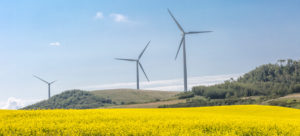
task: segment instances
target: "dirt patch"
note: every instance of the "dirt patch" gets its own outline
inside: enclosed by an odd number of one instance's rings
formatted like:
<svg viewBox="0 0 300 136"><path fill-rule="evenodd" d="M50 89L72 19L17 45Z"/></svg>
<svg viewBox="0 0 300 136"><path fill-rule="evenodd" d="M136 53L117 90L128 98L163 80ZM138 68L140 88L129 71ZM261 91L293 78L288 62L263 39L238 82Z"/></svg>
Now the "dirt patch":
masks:
<svg viewBox="0 0 300 136"><path fill-rule="evenodd" d="M126 105L122 105L107 107L102 107L105 108L158 108L158 106L163 105L170 105L172 104L183 103L187 101L184 99L180 99L182 100L175 100L165 101L153 102L149 103L137 104Z"/></svg>
<svg viewBox="0 0 300 136"><path fill-rule="evenodd" d="M262 104L267 104L271 101L277 101L289 99L300 100L300 93L293 93L295 94L290 94L285 96L274 99L272 99L262 102Z"/></svg>
<svg viewBox="0 0 300 136"><path fill-rule="evenodd" d="M289 98L300 99L300 93L296 93L294 94L290 94L283 97L277 98L280 99L285 99Z"/></svg>

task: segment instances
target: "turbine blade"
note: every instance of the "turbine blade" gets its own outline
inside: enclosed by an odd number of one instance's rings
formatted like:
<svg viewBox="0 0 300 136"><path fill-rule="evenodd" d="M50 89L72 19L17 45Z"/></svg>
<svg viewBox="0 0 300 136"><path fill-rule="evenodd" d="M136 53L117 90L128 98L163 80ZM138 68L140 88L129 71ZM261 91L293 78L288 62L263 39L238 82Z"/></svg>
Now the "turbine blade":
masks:
<svg viewBox="0 0 300 136"><path fill-rule="evenodd" d="M50 83L41 78L37 76L33 75L34 77L48 84Z"/></svg>
<svg viewBox="0 0 300 136"><path fill-rule="evenodd" d="M117 60L130 61L138 61L134 59L128 59L118 58L114 58Z"/></svg>
<svg viewBox="0 0 300 136"><path fill-rule="evenodd" d="M52 84L58 80L56 80L51 82L48 84Z"/></svg>
<svg viewBox="0 0 300 136"><path fill-rule="evenodd" d="M140 59L147 48L151 41L152 40L150 40L145 47L139 56L138 59Z"/></svg>
<svg viewBox="0 0 300 136"><path fill-rule="evenodd" d="M191 31L186 33L187 34L193 34L204 33L213 32L211 31Z"/></svg>
<svg viewBox="0 0 300 136"><path fill-rule="evenodd" d="M179 53L179 52L184 40L184 35L182 38L179 46L176 54L175 59L176 60Z"/></svg>
<svg viewBox="0 0 300 136"><path fill-rule="evenodd" d="M168 10L168 11L170 15L177 25L180 30L184 33L184 30L183 29L173 15L169 9Z"/></svg>
<svg viewBox="0 0 300 136"><path fill-rule="evenodd" d="M143 68L142 64L140 62L138 63L144 74L147 80L149 81L148 77L146 73Z"/></svg>

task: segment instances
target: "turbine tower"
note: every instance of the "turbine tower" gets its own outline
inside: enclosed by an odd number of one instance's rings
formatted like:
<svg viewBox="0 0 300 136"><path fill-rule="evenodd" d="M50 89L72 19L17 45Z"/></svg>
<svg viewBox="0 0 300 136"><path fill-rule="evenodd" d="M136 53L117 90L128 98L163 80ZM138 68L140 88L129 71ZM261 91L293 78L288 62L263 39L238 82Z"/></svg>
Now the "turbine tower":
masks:
<svg viewBox="0 0 300 136"><path fill-rule="evenodd" d="M50 90L51 84L52 84L57 81L48 82L41 78L37 76L33 75L34 77L44 82L48 85L48 99L50 99Z"/></svg>
<svg viewBox="0 0 300 136"><path fill-rule="evenodd" d="M149 81L148 77L145 71L144 70L144 69L141 63L140 64L140 60L145 51L150 43L150 41L149 41L143 50L138 57L138 59L131 59L117 58L114 59L118 60L129 61L136 62L136 76L137 80L136 78L137 85L136 83L137 87L137 91L138 90L140 89L139 84L139 68L141 68L147 80Z"/></svg>
<svg viewBox="0 0 300 136"><path fill-rule="evenodd" d="M178 48L175 58L176 61L179 52L181 48L182 45L183 47L182 46L183 50L183 62L184 78L184 92L187 92L188 88L187 83L187 72L186 57L186 53L185 40L185 36L191 34L195 34L204 33L213 32L211 31L190 31L188 32L184 31L184 30L175 18L169 9L168 10L168 11L170 15L174 21L177 25L177 26L180 30L182 32L182 36L181 41Z"/></svg>

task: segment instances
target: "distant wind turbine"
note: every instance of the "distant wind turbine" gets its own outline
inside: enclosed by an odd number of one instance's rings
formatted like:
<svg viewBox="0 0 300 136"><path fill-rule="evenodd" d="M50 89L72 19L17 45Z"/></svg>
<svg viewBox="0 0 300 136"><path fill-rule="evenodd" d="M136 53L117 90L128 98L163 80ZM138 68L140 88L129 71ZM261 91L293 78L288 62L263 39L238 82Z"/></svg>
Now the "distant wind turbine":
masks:
<svg viewBox="0 0 300 136"><path fill-rule="evenodd" d="M184 77L184 92L187 92L188 87L187 86L187 72L186 59L186 55L185 40L185 36L189 34L195 34L204 33L213 32L211 31L195 31L185 32L184 30L175 18L169 9L168 10L168 11L170 15L174 21L175 22L182 33L182 36L181 41L176 54L175 59L176 60L181 47L183 44L183 61Z"/></svg>
<svg viewBox="0 0 300 136"><path fill-rule="evenodd" d="M48 82L41 78L37 76L33 75L34 77L44 82L48 85L48 99L50 99L50 90L51 84L52 84L57 81Z"/></svg>
<svg viewBox="0 0 300 136"><path fill-rule="evenodd" d="M145 51L150 43L150 41L149 41L143 50L138 57L138 59L129 59L119 58L115 58L116 60L131 61L136 62L136 76L137 80L136 78L137 84L137 90L141 89L140 88L139 85L139 67L141 68L147 80L149 81L148 77L145 71L144 70L144 69L141 63L140 64L140 60Z"/></svg>

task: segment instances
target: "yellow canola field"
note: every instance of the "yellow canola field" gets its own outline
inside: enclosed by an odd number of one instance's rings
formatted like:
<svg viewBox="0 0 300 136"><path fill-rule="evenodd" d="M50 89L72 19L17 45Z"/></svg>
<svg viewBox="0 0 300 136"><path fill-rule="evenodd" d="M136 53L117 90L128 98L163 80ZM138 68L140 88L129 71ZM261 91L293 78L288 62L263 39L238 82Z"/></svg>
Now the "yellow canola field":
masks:
<svg viewBox="0 0 300 136"><path fill-rule="evenodd" d="M79 110L0 110L0 135L7 135L11 136L16 135L68 135L66 136L80 135L152 135L156 136L161 135L165 136L170 135L219 135L226 135L230 136L239 135L257 136L266 135L274 136L279 135L284 135L300 136L300 110L295 109L271 106L245 105L237 106L222 106L191 108L177 108L155 109L101 109Z"/></svg>

